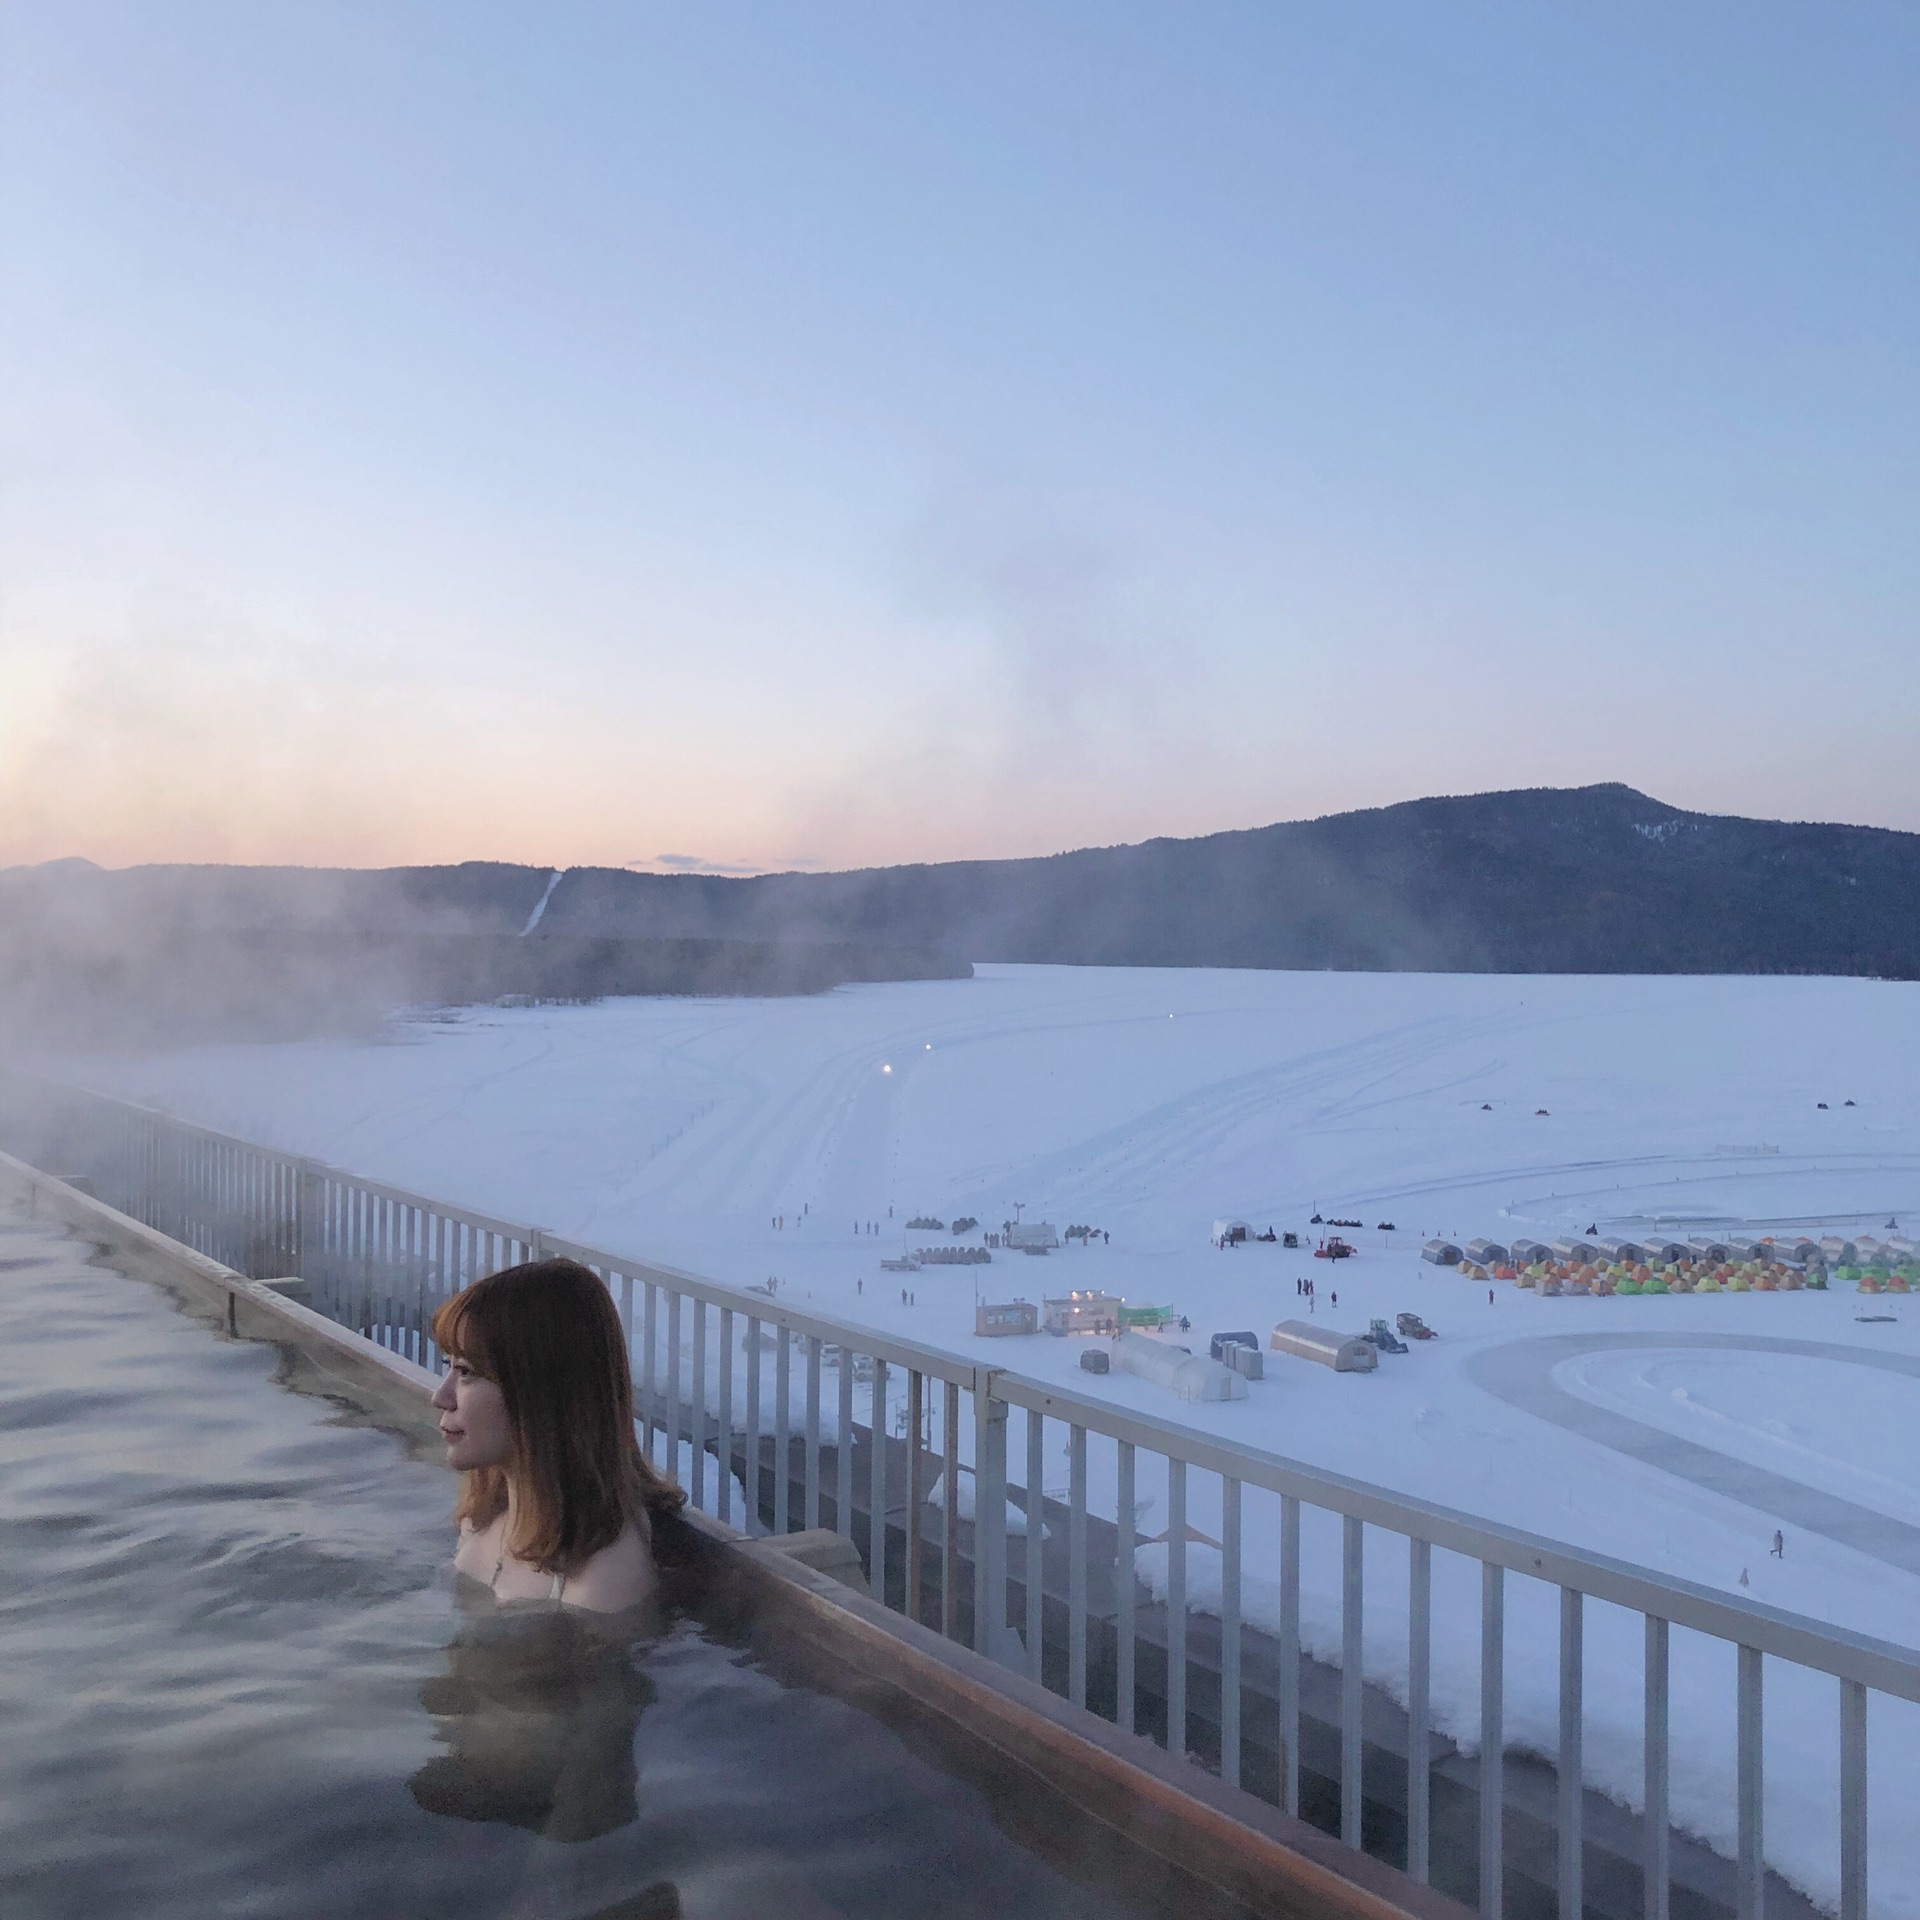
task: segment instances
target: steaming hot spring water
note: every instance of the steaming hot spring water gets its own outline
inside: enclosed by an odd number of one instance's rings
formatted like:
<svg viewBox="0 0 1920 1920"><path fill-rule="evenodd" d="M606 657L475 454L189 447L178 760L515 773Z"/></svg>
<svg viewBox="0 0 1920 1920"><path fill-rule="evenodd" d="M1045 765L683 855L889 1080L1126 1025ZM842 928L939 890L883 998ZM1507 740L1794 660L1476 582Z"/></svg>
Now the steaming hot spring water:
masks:
<svg viewBox="0 0 1920 1920"><path fill-rule="evenodd" d="M670 1916L979 1915L1110 1916L1146 1910L1052 1864L1003 1831L992 1791L954 1779L866 1713L779 1673L726 1626L668 1608L657 1632L632 1644L603 1644L571 1613L464 1605L451 1581L450 1477L390 1435L276 1383L276 1348L222 1339L153 1287L97 1264L88 1245L0 1210L0 1716L0 1910L11 1920L204 1920L207 1915L523 1916L525 1920L669 1920Z"/></svg>

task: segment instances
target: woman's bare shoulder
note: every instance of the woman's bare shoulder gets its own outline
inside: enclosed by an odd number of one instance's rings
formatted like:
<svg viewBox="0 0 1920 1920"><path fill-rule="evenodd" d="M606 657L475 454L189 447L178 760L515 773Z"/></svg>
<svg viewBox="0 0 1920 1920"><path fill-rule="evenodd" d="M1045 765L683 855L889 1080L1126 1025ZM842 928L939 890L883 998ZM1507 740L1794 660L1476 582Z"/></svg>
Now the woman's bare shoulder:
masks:
<svg viewBox="0 0 1920 1920"><path fill-rule="evenodd" d="M596 1554L565 1583L565 1602L595 1612L619 1613L637 1605L651 1597L658 1580L651 1550L641 1529L630 1525L617 1540Z"/></svg>

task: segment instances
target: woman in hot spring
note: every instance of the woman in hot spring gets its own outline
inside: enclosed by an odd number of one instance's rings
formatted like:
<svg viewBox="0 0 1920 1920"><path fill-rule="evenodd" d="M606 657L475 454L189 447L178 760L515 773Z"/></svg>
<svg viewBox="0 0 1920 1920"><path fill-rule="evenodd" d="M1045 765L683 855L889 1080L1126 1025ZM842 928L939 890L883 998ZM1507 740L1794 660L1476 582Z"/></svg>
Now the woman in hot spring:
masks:
<svg viewBox="0 0 1920 1920"><path fill-rule="evenodd" d="M434 1397L450 1466L463 1474L455 1515L461 1528L454 1566L503 1601L545 1600L604 1614L623 1613L650 1598L657 1581L651 1537L655 1516L678 1514L686 1496L644 1458L635 1435L629 1366L618 1315L596 1275L572 1260L552 1259L515 1266L477 1281L441 1305L431 1331L451 1364Z"/></svg>

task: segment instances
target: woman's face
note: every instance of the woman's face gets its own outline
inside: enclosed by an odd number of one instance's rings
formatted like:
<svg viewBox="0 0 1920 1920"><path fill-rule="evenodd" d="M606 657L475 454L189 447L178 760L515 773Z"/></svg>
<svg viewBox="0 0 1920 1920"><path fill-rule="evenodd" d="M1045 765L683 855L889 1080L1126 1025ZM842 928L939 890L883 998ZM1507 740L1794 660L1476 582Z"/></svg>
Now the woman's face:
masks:
<svg viewBox="0 0 1920 1920"><path fill-rule="evenodd" d="M455 1356L431 1401L440 1414L439 1428L447 1444L447 1467L461 1471L506 1465L512 1452L511 1433L502 1392L497 1383L478 1374L467 1362Z"/></svg>

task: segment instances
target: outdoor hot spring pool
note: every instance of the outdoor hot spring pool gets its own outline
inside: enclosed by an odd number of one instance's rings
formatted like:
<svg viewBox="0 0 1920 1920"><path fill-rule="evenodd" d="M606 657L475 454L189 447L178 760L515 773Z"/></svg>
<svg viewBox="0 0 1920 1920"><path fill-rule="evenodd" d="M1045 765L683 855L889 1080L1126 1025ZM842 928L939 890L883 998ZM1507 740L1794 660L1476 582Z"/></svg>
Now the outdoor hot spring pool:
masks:
<svg viewBox="0 0 1920 1920"><path fill-rule="evenodd" d="M861 1708L775 1673L761 1654L696 1617L669 1617L656 1636L627 1647L600 1645L571 1614L468 1611L448 1571L450 1478L389 1434L276 1383L276 1348L221 1339L155 1288L93 1263L84 1241L0 1212L0 1910L11 1920L109 1916L570 1917L1107 1915L1139 1911L1113 1881L1016 1840L990 1787L956 1778Z"/></svg>

